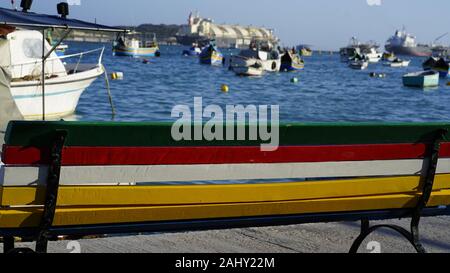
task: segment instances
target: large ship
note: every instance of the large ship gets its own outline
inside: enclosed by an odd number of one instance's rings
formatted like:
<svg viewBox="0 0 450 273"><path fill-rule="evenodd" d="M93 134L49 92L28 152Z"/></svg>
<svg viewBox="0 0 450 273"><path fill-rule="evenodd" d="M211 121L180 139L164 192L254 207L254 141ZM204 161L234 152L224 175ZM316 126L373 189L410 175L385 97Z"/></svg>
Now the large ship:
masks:
<svg viewBox="0 0 450 273"><path fill-rule="evenodd" d="M394 36L390 37L386 43L385 48L388 52L391 52L397 55L404 55L424 57L428 57L432 55L432 49L430 46L426 45L417 44L416 37L408 33L404 30L397 30Z"/></svg>
<svg viewBox="0 0 450 273"><path fill-rule="evenodd" d="M218 47L225 48L246 48L250 45L251 41L265 41L277 44L278 39L274 34L273 30L268 28L248 26L217 24L211 19L201 18L198 13L190 13L188 20L188 24L182 26L176 36L179 44L191 46L194 43L204 43L209 40L214 39Z"/></svg>

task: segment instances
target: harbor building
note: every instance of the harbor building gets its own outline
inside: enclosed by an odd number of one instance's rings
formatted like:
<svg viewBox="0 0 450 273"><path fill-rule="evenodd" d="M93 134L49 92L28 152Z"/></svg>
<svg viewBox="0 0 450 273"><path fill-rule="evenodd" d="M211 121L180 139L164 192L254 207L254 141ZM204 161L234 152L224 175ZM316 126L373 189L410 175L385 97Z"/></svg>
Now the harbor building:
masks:
<svg viewBox="0 0 450 273"><path fill-rule="evenodd" d="M187 25L182 25L177 35L177 39L180 44L187 45L205 40L214 39L216 40L216 44L220 47L229 48L244 48L248 47L252 40L269 41L273 43L278 42L278 38L274 35L274 30L269 28L248 26L217 24L211 19L201 18L198 12L196 13L190 13Z"/></svg>

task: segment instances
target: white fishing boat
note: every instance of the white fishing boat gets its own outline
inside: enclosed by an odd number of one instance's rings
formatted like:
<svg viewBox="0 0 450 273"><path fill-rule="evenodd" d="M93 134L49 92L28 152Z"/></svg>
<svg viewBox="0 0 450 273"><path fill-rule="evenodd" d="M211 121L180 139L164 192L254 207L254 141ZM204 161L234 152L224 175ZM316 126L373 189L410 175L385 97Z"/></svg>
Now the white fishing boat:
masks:
<svg viewBox="0 0 450 273"><path fill-rule="evenodd" d="M62 17L32 13L26 9L22 11L0 8L0 30L2 34L0 41L0 68L9 75L10 81L8 90L17 108L25 119L33 119L60 118L74 113L81 95L95 80L105 72L102 62L103 48L66 56L57 56L56 49L73 29L79 29L95 31L118 32L124 30L67 18L68 12L68 3L60 3L57 10ZM64 29L61 39L52 46L45 38L45 29ZM88 54L98 54L97 62L93 64L83 63L83 57ZM0 107L2 107L2 101L0 101Z"/></svg>
<svg viewBox="0 0 450 273"><path fill-rule="evenodd" d="M252 43L249 49L242 50L238 55L231 56L229 63L232 69L235 67L245 67L253 65L255 62L255 60L259 60L262 67L264 71L273 72L279 72L281 67L281 56L278 50L274 49L270 43L260 44L256 43Z"/></svg>
<svg viewBox="0 0 450 273"><path fill-rule="evenodd" d="M362 51L362 55L370 62L368 63L378 63L381 59L383 54L377 51L378 50L374 47L370 47L370 48L365 49Z"/></svg>
<svg viewBox="0 0 450 273"><path fill-rule="evenodd" d="M340 49L341 61L346 62L352 61L355 57L359 55L363 57L369 61L369 63L378 63L382 57L382 53L378 51L379 45L372 41L365 43L361 43L356 37L352 37L348 45Z"/></svg>
<svg viewBox="0 0 450 273"><path fill-rule="evenodd" d="M8 56L8 58L2 58L0 64L3 68L7 68L11 73L11 94L19 110L26 119L39 119L43 117L42 100L42 86L41 81L42 65L42 61L41 57L42 53L43 36L39 31L29 30L17 30L7 35L5 39L0 39L0 51L3 56ZM96 79L104 73L104 69L101 62L104 48L101 48L94 51L85 52L77 54L64 56L57 56L56 52L52 52L46 62L44 71L46 80L45 85L45 116L49 118L60 118L74 113L81 95ZM84 56L83 55L99 52L99 58L97 64L64 63L65 59ZM46 53L50 50L51 46L48 42L44 40Z"/></svg>
<svg viewBox="0 0 450 273"><path fill-rule="evenodd" d="M264 74L264 70L260 62L256 60L254 64L249 66L237 66L233 67L233 71L239 76L259 77L263 75Z"/></svg>
<svg viewBox="0 0 450 273"><path fill-rule="evenodd" d="M397 68L408 67L411 61L409 60L402 60L397 58L391 62L387 62L383 65L388 66L393 68Z"/></svg>

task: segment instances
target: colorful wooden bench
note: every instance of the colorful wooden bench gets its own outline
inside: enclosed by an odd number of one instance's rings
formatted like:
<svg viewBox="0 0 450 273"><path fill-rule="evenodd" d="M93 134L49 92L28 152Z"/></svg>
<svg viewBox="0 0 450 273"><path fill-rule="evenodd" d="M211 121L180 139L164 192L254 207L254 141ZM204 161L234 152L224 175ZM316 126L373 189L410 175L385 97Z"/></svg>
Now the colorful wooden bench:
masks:
<svg viewBox="0 0 450 273"><path fill-rule="evenodd" d="M418 225L421 216L450 215L450 143L449 124L288 124L280 126L280 148L272 152L261 152L260 145L264 141L174 141L171 136L171 124L159 123L18 122L10 122L5 138L0 169L0 234L7 252L15 251L13 236L33 238L37 241L36 252L46 252L48 240L58 235L84 236L84 235L217 229L319 222L363 220L362 230L351 251L356 252L363 239L377 228L386 227L399 231L413 244L417 251L424 252L418 237ZM404 218L412 218L412 231L395 226L369 226L369 220Z"/></svg>

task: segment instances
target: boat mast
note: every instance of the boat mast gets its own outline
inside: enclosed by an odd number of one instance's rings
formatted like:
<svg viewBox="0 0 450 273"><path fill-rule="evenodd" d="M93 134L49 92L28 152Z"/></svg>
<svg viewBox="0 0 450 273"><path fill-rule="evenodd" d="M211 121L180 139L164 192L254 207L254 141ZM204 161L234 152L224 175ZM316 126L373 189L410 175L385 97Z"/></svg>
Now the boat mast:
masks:
<svg viewBox="0 0 450 273"><path fill-rule="evenodd" d="M42 120L45 121L45 37L45 28L43 28L42 31L42 67L41 71L42 75L41 74L42 88Z"/></svg>

